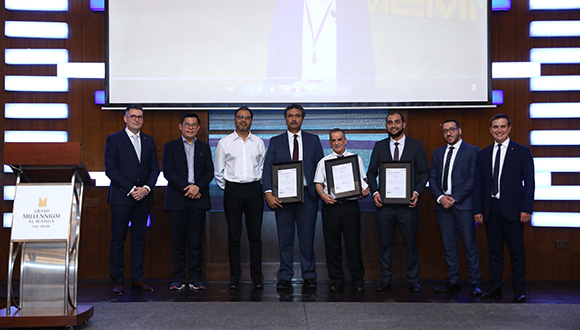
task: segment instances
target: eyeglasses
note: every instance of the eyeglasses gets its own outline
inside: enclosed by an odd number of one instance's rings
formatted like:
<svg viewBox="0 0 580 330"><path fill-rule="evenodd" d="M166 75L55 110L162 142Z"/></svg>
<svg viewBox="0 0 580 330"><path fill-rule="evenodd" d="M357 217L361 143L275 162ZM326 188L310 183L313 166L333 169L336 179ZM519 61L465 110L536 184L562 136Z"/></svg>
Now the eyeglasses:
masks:
<svg viewBox="0 0 580 330"><path fill-rule="evenodd" d="M241 115L236 115L235 117L240 120L244 119L247 120L251 120L251 116Z"/></svg>
<svg viewBox="0 0 580 330"><path fill-rule="evenodd" d="M454 133L459 129L457 128L453 127L448 129L443 129L442 132L444 134L450 133Z"/></svg>
<svg viewBox="0 0 580 330"><path fill-rule="evenodd" d="M141 115L130 115L126 116L133 120L143 120L143 116Z"/></svg>
<svg viewBox="0 0 580 330"><path fill-rule="evenodd" d="M182 125L185 127L190 128L194 128L198 126L198 124L196 123L192 123L184 122Z"/></svg>

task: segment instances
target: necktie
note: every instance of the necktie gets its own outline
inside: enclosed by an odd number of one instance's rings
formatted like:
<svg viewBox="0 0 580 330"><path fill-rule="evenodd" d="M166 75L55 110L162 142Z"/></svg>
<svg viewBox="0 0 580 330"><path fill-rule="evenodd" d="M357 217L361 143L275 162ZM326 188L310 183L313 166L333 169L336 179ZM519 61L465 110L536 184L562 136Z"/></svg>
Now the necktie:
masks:
<svg viewBox="0 0 580 330"><path fill-rule="evenodd" d="M494 165L493 171L492 188L492 196L496 196L497 195L499 191L498 186L500 165L501 149L502 144L498 144L497 146L497 150Z"/></svg>
<svg viewBox="0 0 580 330"><path fill-rule="evenodd" d="M298 161L299 159L299 149L298 138L297 134L294 135L293 150L292 161Z"/></svg>
<svg viewBox="0 0 580 330"><path fill-rule="evenodd" d="M139 137L138 135L133 135L133 142L135 150L136 153L140 163L141 160L141 148L140 144Z"/></svg>
<svg viewBox="0 0 580 330"><path fill-rule="evenodd" d="M453 152L454 147L450 147L448 151L444 167L443 180L443 192L446 192L448 189L448 181L450 164Z"/></svg>
<svg viewBox="0 0 580 330"><path fill-rule="evenodd" d="M394 142L395 146L393 158L394 161L399 161L399 150L398 148L399 142Z"/></svg>

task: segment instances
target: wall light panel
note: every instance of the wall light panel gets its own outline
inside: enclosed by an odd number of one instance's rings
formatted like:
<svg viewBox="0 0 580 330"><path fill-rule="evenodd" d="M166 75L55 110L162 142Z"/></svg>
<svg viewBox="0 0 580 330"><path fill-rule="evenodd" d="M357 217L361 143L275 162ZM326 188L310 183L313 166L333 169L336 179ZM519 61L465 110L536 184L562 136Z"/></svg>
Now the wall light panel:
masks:
<svg viewBox="0 0 580 330"><path fill-rule="evenodd" d="M503 104L504 100L504 94L503 90L493 90L492 93L492 104L498 105Z"/></svg>
<svg viewBox="0 0 580 330"><path fill-rule="evenodd" d="M567 103L532 103L529 108L530 114L530 118L580 118L580 102L569 102Z"/></svg>
<svg viewBox="0 0 580 330"><path fill-rule="evenodd" d="M501 78L527 78L539 76L541 75L541 67L540 63L524 62L492 62L492 76L494 79Z"/></svg>
<svg viewBox="0 0 580 330"><path fill-rule="evenodd" d="M37 76L5 76L5 91L27 92L25 91L34 92L68 92L68 79L59 77Z"/></svg>
<svg viewBox="0 0 580 330"><path fill-rule="evenodd" d="M534 130L530 132L530 143L532 146L547 145L549 146L578 145L580 144L580 130Z"/></svg>
<svg viewBox="0 0 580 330"><path fill-rule="evenodd" d="M580 213L566 212L533 212L531 219L531 225L535 227L569 227L576 228L580 227Z"/></svg>
<svg viewBox="0 0 580 330"><path fill-rule="evenodd" d="M90 9L93 11L104 11L105 7L105 0L90 0Z"/></svg>
<svg viewBox="0 0 580 330"><path fill-rule="evenodd" d="M580 200L580 186L536 186L534 200L559 201L575 201Z"/></svg>
<svg viewBox="0 0 580 330"><path fill-rule="evenodd" d="M6 228L11 228L12 222L12 213L3 213L3 227Z"/></svg>
<svg viewBox="0 0 580 330"><path fill-rule="evenodd" d="M21 21L5 21L5 37L24 38L40 38L63 39L67 39L69 34L68 24L63 22L43 22Z"/></svg>
<svg viewBox="0 0 580 330"><path fill-rule="evenodd" d="M565 10L580 9L580 1L574 0L529 0L529 10Z"/></svg>
<svg viewBox="0 0 580 330"><path fill-rule="evenodd" d="M91 178L91 179L95 179L97 188L98 187L105 187L110 185L110 180L106 175L104 171L90 171L89 174ZM159 175L155 186L159 186L164 187L162 186L167 186L167 181L163 175L163 174L162 170Z"/></svg>
<svg viewBox="0 0 580 330"><path fill-rule="evenodd" d="M99 79L105 79L105 63L58 63L57 66L57 76L60 77L72 78Z"/></svg>
<svg viewBox="0 0 580 330"><path fill-rule="evenodd" d="M64 131L26 131L6 130L4 133L4 141L7 142L68 142L68 132Z"/></svg>
<svg viewBox="0 0 580 330"><path fill-rule="evenodd" d="M530 37L575 37L580 36L580 21L531 21L529 28Z"/></svg>
<svg viewBox="0 0 580 330"><path fill-rule="evenodd" d="M52 104L48 103L5 103L5 118L16 119L64 119L68 118L68 105L63 103L56 103Z"/></svg>
<svg viewBox="0 0 580 330"><path fill-rule="evenodd" d="M576 91L580 90L580 75L573 75L559 76L553 75L555 76L548 76L534 77L530 78L530 91Z"/></svg>
<svg viewBox="0 0 580 330"><path fill-rule="evenodd" d="M495 11L506 11L511 9L511 0L492 0L492 10Z"/></svg>
<svg viewBox="0 0 580 330"><path fill-rule="evenodd" d="M5 63L11 65L43 65L63 63L68 62L69 58L68 50L64 49L5 49Z"/></svg>
<svg viewBox="0 0 580 330"><path fill-rule="evenodd" d="M536 172L580 172L580 157L534 157L534 167Z"/></svg>
<svg viewBox="0 0 580 330"><path fill-rule="evenodd" d="M4 165L4 173L13 173L13 171L11 167L9 165L5 164Z"/></svg>
<svg viewBox="0 0 580 330"><path fill-rule="evenodd" d="M69 0L5 0L5 8L8 10L38 11L69 11Z"/></svg>
<svg viewBox="0 0 580 330"><path fill-rule="evenodd" d="M530 61L533 62L546 63L561 64L576 63L580 63L580 48L532 48L530 51Z"/></svg>
<svg viewBox="0 0 580 330"><path fill-rule="evenodd" d="M94 100L95 104L100 105L106 104L105 103L105 91L103 90L96 90L94 94Z"/></svg>
<svg viewBox="0 0 580 330"><path fill-rule="evenodd" d="M15 185L5 185L3 188L3 196L5 201L13 201L15 197L16 187Z"/></svg>

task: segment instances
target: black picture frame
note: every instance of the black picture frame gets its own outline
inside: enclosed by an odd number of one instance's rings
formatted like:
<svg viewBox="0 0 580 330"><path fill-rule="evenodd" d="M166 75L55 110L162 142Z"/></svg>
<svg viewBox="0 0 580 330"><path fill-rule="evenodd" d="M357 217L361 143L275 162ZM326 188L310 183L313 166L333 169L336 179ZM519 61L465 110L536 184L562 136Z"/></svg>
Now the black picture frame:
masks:
<svg viewBox="0 0 580 330"><path fill-rule="evenodd" d="M282 203L287 203L304 202L304 193L303 164L301 160L297 162L282 163L272 164L272 191L273 195L277 197ZM296 174L296 196L290 197L280 197L279 184L279 170L290 170L294 169Z"/></svg>
<svg viewBox="0 0 580 330"><path fill-rule="evenodd" d="M362 192L359 163L357 155L351 155L349 156L341 157L333 159L325 160L325 167L327 183L327 188L329 193L336 199L343 199L355 197L359 197ZM351 163L352 173L352 178L354 182L354 189L336 194L334 177L333 172L335 167Z"/></svg>
<svg viewBox="0 0 580 330"><path fill-rule="evenodd" d="M413 166L412 162L386 162L380 164L379 181L379 190L381 198L381 203L386 204L409 204L413 193L412 189L413 185ZM404 178L405 192L401 195L405 195L402 197L395 197L391 196L396 192L390 192L387 194L388 185L387 184L387 171L397 171L399 169L401 173L405 170Z"/></svg>

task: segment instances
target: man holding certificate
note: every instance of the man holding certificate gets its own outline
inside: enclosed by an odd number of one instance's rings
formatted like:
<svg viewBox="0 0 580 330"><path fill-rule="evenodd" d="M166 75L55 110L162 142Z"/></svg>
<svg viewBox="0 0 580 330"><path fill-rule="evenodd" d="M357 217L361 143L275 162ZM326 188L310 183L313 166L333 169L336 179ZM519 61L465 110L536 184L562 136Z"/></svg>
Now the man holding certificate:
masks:
<svg viewBox="0 0 580 330"><path fill-rule="evenodd" d="M406 276L411 292L421 292L418 275L419 269L417 238L419 210L417 206L419 196L424 190L429 177L428 167L425 153L422 143L403 134L403 130L406 126L403 115L397 112L390 112L386 119L386 128L390 137L377 142L372 151L367 177L369 186L373 196L373 201L377 209L377 219L380 242L380 269L381 282L377 288L378 292L390 292L392 273L391 267L393 246L395 237L395 230L398 225L406 250L407 259ZM377 178L382 182L377 186Z"/></svg>
<svg viewBox="0 0 580 330"><path fill-rule="evenodd" d="M342 261L342 240L344 236L345 251L348 270L351 276L351 281L356 291L360 292L364 291L364 267L362 257L360 235L361 231L360 218L360 208L358 202L359 195L367 196L369 192L368 186L364 179L365 173L363 161L359 156L346 151L347 137L342 129L336 128L329 132L329 141L333 150L331 154L321 159L318 163L314 180L317 192L323 202L322 209L322 218L328 275L332 281L330 291L341 291L344 287L344 275ZM345 193L350 193L352 197L338 198Z"/></svg>
<svg viewBox="0 0 580 330"><path fill-rule="evenodd" d="M277 285L277 290L286 290L291 288L291 280L294 274L293 266L294 262L294 248L295 232L298 231L300 250L300 259L304 288L313 289L317 288L314 251L314 238L319 199L313 181L317 163L323 156L323 150L318 136L301 130L305 112L302 106L298 104L291 104L286 109L284 114L288 131L271 138L264 162L262 181L266 202L271 209L275 210L279 245L280 258L279 281ZM301 164L301 166L273 171L273 164ZM283 197L290 199L299 195L303 190L303 203L299 202L290 203L282 201ZM273 174L278 178L276 183L273 179ZM274 189L279 195L273 194ZM292 178L291 173L296 173Z"/></svg>

